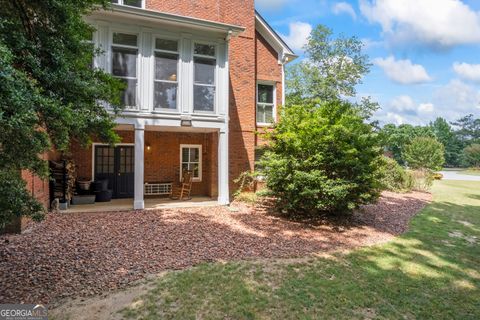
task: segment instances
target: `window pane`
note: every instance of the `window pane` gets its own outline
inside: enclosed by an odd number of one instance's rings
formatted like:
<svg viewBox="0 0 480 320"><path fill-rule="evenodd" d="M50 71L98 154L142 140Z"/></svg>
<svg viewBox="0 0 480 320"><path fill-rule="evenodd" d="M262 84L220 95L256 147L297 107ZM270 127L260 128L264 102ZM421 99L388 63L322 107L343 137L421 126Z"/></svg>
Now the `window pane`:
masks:
<svg viewBox="0 0 480 320"><path fill-rule="evenodd" d="M257 122L260 123L264 123L265 121L265 116L264 107L261 105L257 105L257 113L256 118L257 116Z"/></svg>
<svg viewBox="0 0 480 320"><path fill-rule="evenodd" d="M266 106L264 107L265 113L265 123L273 123L273 107L271 106Z"/></svg>
<svg viewBox="0 0 480 320"><path fill-rule="evenodd" d="M259 84L258 87L258 102L265 103L273 103L273 86L269 85L263 85Z"/></svg>
<svg viewBox="0 0 480 320"><path fill-rule="evenodd" d="M199 178L199 164L194 164L193 167L192 172L193 170L193 177L195 178Z"/></svg>
<svg viewBox="0 0 480 320"><path fill-rule="evenodd" d="M215 68L216 62L214 59L196 58L194 59L195 75L195 83L208 84L214 85L215 81Z"/></svg>
<svg viewBox="0 0 480 320"><path fill-rule="evenodd" d="M194 53L197 54L209 56L215 56L215 47L214 45L202 44L198 44L196 43L194 47Z"/></svg>
<svg viewBox="0 0 480 320"><path fill-rule="evenodd" d="M189 150L191 149L187 148L182 148L182 162L186 163L187 161L188 163L189 157Z"/></svg>
<svg viewBox="0 0 480 320"><path fill-rule="evenodd" d="M112 50L112 74L116 76L127 77L136 77L137 69L136 71L137 59L137 50L133 49L118 48L114 47Z"/></svg>
<svg viewBox="0 0 480 320"><path fill-rule="evenodd" d="M156 39L155 44L155 48L157 49L171 51L178 51L178 41L174 40L160 39Z"/></svg>
<svg viewBox="0 0 480 320"><path fill-rule="evenodd" d="M188 168L188 164L184 163L182 165L182 172L190 170Z"/></svg>
<svg viewBox="0 0 480 320"><path fill-rule="evenodd" d="M132 46L137 46L137 35L128 34L120 33L113 33L113 43L116 44Z"/></svg>
<svg viewBox="0 0 480 320"><path fill-rule="evenodd" d="M121 100L123 105L126 106L136 106L136 88L137 80L119 79L126 84L126 88L124 90L121 94Z"/></svg>
<svg viewBox="0 0 480 320"><path fill-rule="evenodd" d="M154 86L154 107L157 108L173 109L173 110L177 109L177 84L159 82L155 82Z"/></svg>
<svg viewBox="0 0 480 320"><path fill-rule="evenodd" d="M137 7L141 8L142 6L142 1L140 0L123 0L123 4L125 5Z"/></svg>
<svg viewBox="0 0 480 320"><path fill-rule="evenodd" d="M214 111L214 105L215 89L214 87L210 87L200 86L195 85L194 88L194 110L197 111Z"/></svg>
<svg viewBox="0 0 480 320"><path fill-rule="evenodd" d="M191 148L190 151L190 162L199 162L199 149L197 148Z"/></svg>
<svg viewBox="0 0 480 320"><path fill-rule="evenodd" d="M173 54L161 53L155 53L155 79L162 80L177 81L177 77L178 55Z"/></svg>
<svg viewBox="0 0 480 320"><path fill-rule="evenodd" d="M118 3L118 0L113 0L110 2L114 3Z"/></svg>

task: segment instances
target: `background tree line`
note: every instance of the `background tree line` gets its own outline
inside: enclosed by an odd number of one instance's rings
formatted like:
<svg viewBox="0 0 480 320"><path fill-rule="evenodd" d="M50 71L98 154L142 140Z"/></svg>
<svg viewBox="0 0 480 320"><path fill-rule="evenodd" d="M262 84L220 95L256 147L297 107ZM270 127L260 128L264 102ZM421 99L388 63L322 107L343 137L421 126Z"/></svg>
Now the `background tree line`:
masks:
<svg viewBox="0 0 480 320"><path fill-rule="evenodd" d="M404 155L406 146L412 143L415 138L422 137L428 137L436 140L444 146L445 167L480 167L480 119L473 117L475 116L471 114L450 123L445 119L440 117L426 126L415 126L408 124L404 124L397 126L393 124L388 124L379 130L381 144L386 152L394 158L400 165L408 165Z"/></svg>

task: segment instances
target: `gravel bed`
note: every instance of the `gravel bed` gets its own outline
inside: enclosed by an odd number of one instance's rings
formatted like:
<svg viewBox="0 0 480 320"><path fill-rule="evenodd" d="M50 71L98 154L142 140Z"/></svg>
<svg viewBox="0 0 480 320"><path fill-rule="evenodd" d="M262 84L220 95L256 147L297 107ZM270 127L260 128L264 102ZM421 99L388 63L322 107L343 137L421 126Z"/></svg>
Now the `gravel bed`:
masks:
<svg viewBox="0 0 480 320"><path fill-rule="evenodd" d="M311 222L293 222L268 214L261 208L254 208L241 204L234 204L231 208L217 207L145 211L61 214L49 214L43 222L34 224L21 235L0 236L0 303L40 303L56 305L65 298L96 295L121 288L148 275L171 269L181 269L204 262L262 258L276 258L297 257L337 250L341 250L383 242L406 230L409 219L431 200L430 194L420 193L399 194L385 193L377 204L366 206L349 218Z"/></svg>

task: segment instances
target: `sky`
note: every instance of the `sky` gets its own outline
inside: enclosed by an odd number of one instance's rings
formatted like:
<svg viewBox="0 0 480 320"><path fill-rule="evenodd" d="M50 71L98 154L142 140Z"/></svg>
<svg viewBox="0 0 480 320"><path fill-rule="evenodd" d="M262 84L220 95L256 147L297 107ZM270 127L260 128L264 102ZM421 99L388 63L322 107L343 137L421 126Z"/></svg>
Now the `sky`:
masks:
<svg viewBox="0 0 480 320"><path fill-rule="evenodd" d="M471 113L480 118L480 0L347 0L343 1L327 0L255 0L256 8L297 54L304 58L302 48L311 30L319 24L325 25L333 30L336 35L355 36L364 43L364 51L369 57L372 64L370 72L357 87L357 99L368 96L379 103L381 108L374 117L382 123L425 125L440 116L451 122Z"/></svg>

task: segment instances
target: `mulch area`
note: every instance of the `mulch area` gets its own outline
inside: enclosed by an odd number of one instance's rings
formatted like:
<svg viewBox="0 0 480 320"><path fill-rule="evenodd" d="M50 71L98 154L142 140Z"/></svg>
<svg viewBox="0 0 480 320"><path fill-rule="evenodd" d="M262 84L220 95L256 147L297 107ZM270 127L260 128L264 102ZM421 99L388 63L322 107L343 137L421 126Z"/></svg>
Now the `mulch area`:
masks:
<svg viewBox="0 0 480 320"><path fill-rule="evenodd" d="M41 303L56 305L64 298L94 295L123 287L150 274L173 269L181 269L204 262L262 258L277 258L296 257L352 248L386 241L406 230L409 219L431 200L431 195L423 193L396 194L384 193L378 204L366 206L349 218L311 222L294 222L266 213L264 209L234 203L233 208L215 207L146 211L63 214L49 214L43 222L34 224L21 235L0 236L0 303Z"/></svg>

